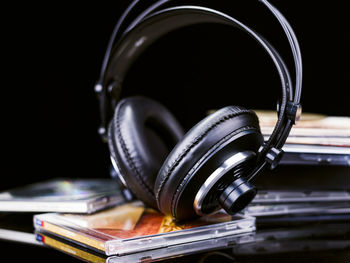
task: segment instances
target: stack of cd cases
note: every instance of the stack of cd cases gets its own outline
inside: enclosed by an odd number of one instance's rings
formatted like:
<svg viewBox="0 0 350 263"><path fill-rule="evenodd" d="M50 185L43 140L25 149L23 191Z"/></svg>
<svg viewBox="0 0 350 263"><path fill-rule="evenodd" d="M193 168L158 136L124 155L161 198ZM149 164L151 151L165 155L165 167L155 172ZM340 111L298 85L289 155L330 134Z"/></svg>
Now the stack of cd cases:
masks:
<svg viewBox="0 0 350 263"><path fill-rule="evenodd" d="M265 190L260 190L255 198L249 206L244 211L244 215L256 217L258 224L278 225L286 223L290 224L294 224L321 221L348 221L350 218L350 192L345 190L338 190L330 191L326 190L318 191L302 191L298 190L280 191L273 190L269 191Z"/></svg>
<svg viewBox="0 0 350 263"><path fill-rule="evenodd" d="M239 215L230 216L222 212L198 219L184 222L176 222L171 218L145 206L139 201L132 202L128 201L123 192L112 179L93 179L83 178L77 179L57 178L8 190L0 193L0 239L30 244L52 247L86 261L99 262L140 262L166 259L204 251L225 248L237 244L242 244L250 241L255 230L255 217ZM28 229L23 227L29 223ZM33 220L35 230L33 234Z"/></svg>
<svg viewBox="0 0 350 263"><path fill-rule="evenodd" d="M176 222L171 218L145 206L140 202L127 202L111 208L92 214L50 213L39 214L34 216L34 224L36 232L36 238L38 242L89 262L152 262L207 251L232 248L235 253L241 248L245 248L249 243L253 247L265 241L261 237L269 231L275 231L278 226L312 222L311 226L316 228L320 226L313 226L315 222L329 223L350 222L350 193L346 191L274 191L260 190L254 200L242 213L232 216L220 211L214 214L186 222ZM294 233L300 233L300 228L279 228L279 233L288 238L292 237L291 233L284 233L293 229ZM338 232L341 225L335 225Z"/></svg>
<svg viewBox="0 0 350 263"><path fill-rule="evenodd" d="M84 214L45 213L34 216L34 224L36 231L36 237L39 242L85 260L95 262L148 262L216 249L226 248L238 244L242 244L251 241L255 230L255 218L247 215L230 215L220 212L194 220L183 222L175 222L172 218L154 210L146 207L140 202L132 202L123 204L90 215Z"/></svg>

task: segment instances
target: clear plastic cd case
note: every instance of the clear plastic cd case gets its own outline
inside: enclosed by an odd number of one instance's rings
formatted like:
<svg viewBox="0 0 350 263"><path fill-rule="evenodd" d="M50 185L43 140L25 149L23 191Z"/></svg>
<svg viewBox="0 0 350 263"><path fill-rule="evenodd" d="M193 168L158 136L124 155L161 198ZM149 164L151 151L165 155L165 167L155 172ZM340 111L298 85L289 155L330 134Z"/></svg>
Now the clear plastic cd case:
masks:
<svg viewBox="0 0 350 263"><path fill-rule="evenodd" d="M175 250L185 244L193 244L193 250L197 250L194 242L204 242L197 248L202 250L214 248L221 245L221 240L225 238L252 233L255 229L255 218L241 214L232 216L222 212L220 212L194 220L183 222L176 222L170 217L162 214L152 209L146 208L139 201L122 205L90 215L82 215L51 213L42 214L34 216L34 225L37 231L42 232L47 232L64 239L89 248L107 255L123 255L164 248L168 251Z"/></svg>
<svg viewBox="0 0 350 263"><path fill-rule="evenodd" d="M325 215L326 214L330 215L339 214L346 214L350 213L350 202L338 202L336 203L312 203L274 204L261 205L257 204L250 205L244 210L244 214L248 216L260 217L271 216L298 215L299 214L321 214Z"/></svg>
<svg viewBox="0 0 350 263"><path fill-rule="evenodd" d="M300 203L323 202L333 202L346 201L350 201L350 192L345 190L329 191L323 190L325 191L306 191L286 190L282 191L272 190L259 190L255 198L253 199L252 204L269 204L292 203Z"/></svg>
<svg viewBox="0 0 350 263"><path fill-rule="evenodd" d="M78 178L74 179L62 178L57 178L49 180L27 185L13 189L8 190L0 193L0 211L5 212L53 212L76 213L91 213L126 202L119 187L112 179L98 179Z"/></svg>
<svg viewBox="0 0 350 263"><path fill-rule="evenodd" d="M40 243L88 262L97 262L120 263L143 262L151 262L186 256L192 254L215 250L224 249L244 244L248 244L254 240L254 232L234 235L217 238L207 239L199 241L185 243L161 248L121 255L114 255L108 256L75 244L46 232L36 232L36 239Z"/></svg>

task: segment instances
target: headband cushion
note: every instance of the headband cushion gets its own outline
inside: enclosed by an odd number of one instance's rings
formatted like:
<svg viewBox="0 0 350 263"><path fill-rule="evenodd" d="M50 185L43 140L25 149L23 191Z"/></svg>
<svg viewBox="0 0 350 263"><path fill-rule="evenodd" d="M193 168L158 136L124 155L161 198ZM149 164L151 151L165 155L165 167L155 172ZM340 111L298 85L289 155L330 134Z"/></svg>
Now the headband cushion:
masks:
<svg viewBox="0 0 350 263"><path fill-rule="evenodd" d="M155 180L159 170L167 156L177 142L183 135L183 129L172 114L162 105L148 98L142 97L130 97L120 101L117 106L110 126L109 137L109 146L112 157L117 165L119 170L127 185L136 196L136 197L155 209L157 206L153 190Z"/></svg>
<svg viewBox="0 0 350 263"><path fill-rule="evenodd" d="M225 157L220 155L220 147L234 138L238 134L249 129L260 135L260 130L257 116L253 111L245 109L241 107L233 106L229 106L219 110L208 116L190 130L175 147L166 160L160 170L156 181L154 190L157 200L159 209L166 214L170 214L180 219L181 215L176 213L174 205L179 194L193 175L198 167L202 163L204 158L212 158L221 159L216 161L223 162ZM187 200L186 206L192 207L194 200ZM199 180L197 184L204 184ZM196 195L195 188L192 194ZM209 152L212 157L207 157ZM184 213L189 212L182 209Z"/></svg>

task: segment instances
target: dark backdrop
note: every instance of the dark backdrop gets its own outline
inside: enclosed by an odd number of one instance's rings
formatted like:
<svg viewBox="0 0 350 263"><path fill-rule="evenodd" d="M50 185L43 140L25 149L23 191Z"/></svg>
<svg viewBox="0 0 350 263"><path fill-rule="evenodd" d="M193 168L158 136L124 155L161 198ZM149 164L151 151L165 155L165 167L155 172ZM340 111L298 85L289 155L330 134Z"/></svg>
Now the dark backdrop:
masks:
<svg viewBox="0 0 350 263"><path fill-rule="evenodd" d="M5 22L2 40L3 63L1 96L2 142L1 189L54 177L108 177L108 152L97 136L98 117L97 104L93 88L98 76L103 55L111 32L122 10L129 1L115 1L114 5L102 4L92 4L75 7L67 5L32 5L10 6L5 10L10 14ZM132 68L125 82L124 96L131 94L144 94L160 100L173 111L187 129L204 116L207 110L235 103L250 108L274 109L279 95L279 80L271 62L259 46L243 33L230 28L210 25L187 28L164 37L142 55ZM345 3L341 1L332 2L320 1L313 5L304 1L272 1L290 21L300 41L304 65L304 87L302 101L305 111L337 115L350 115L346 91L348 87L349 51L348 29L345 25ZM289 47L280 27L274 19L258 1L214 1L216 7L231 14L264 35L280 52L287 62L292 74L293 68Z"/></svg>
<svg viewBox="0 0 350 263"><path fill-rule="evenodd" d="M108 177L109 158L106 145L102 144L97 135L98 119L97 104L93 88L98 76L103 55L111 32L122 10L129 1L119 1L110 4L102 3L77 6L50 4L37 5L29 4L14 4L2 9L3 13L2 31L1 118L2 139L1 144L1 173L0 190L55 177ZM279 92L278 77L270 61L258 45L241 32L229 28L213 26L199 26L178 31L162 39L153 46L135 63L126 80L123 96L130 94L143 94L159 99L173 111L187 129L204 116L207 110L233 104L254 108L274 109ZM349 86L349 43L345 12L348 8L345 1L280 1L273 2L291 22L300 41L304 61L304 87L302 101L305 111L336 115L350 115L346 90ZM289 47L280 28L270 14L256 1L215 1L215 5L251 26L267 38L281 52L293 74ZM1 251L12 257L11 261L32 260L45 263L48 259L73 260L73 258L49 250L35 249L27 246L1 242Z"/></svg>

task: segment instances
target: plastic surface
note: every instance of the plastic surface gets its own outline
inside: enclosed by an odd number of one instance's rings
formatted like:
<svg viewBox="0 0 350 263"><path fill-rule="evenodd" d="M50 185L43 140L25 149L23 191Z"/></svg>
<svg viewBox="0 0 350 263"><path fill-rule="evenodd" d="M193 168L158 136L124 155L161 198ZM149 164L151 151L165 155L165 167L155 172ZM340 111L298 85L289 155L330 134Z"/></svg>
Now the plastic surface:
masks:
<svg viewBox="0 0 350 263"><path fill-rule="evenodd" d="M76 216L68 214L61 214L53 213L37 215L34 218L34 226L39 231L45 231L75 243L79 244L108 255L123 255L163 248L171 248L189 243L207 240L207 247L201 245L201 249L210 249L223 238L234 237L234 236L253 232L255 229L255 218L241 215L230 216L221 212L192 221L188 221L179 223L173 221L171 217L165 216L151 209L146 209L138 202L124 205L92 215L84 216ZM216 240L215 243L209 240Z"/></svg>
<svg viewBox="0 0 350 263"><path fill-rule="evenodd" d="M8 190L0 193L0 211L9 212L55 212L78 213L92 213L105 208L125 202L124 198L118 185L114 183L112 179L91 179L83 178L77 179L60 178L36 183Z"/></svg>

